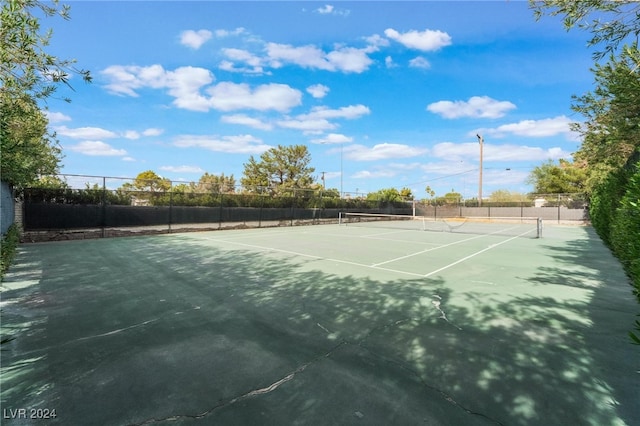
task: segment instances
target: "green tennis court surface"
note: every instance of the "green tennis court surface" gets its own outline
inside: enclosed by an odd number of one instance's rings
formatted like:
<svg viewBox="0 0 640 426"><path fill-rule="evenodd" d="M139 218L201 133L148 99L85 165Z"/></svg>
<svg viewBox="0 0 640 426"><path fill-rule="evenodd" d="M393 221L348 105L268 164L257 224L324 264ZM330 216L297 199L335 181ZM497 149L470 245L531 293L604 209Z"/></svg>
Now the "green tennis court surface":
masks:
<svg viewBox="0 0 640 426"><path fill-rule="evenodd" d="M330 225L314 226L208 232L21 245L17 261L2 286L2 338L14 337L2 346L2 424L127 425L337 425L640 425L639 351L627 339L638 309L623 271L589 227L544 227L544 238ZM49 415L55 410L55 419L31 419Z"/></svg>

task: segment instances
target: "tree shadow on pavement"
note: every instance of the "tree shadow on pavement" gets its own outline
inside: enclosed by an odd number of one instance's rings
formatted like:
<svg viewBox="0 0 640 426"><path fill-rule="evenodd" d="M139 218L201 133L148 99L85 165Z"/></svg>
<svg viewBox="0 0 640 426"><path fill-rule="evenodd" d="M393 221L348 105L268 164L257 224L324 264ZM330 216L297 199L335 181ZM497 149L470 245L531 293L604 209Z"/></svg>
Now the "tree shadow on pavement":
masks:
<svg viewBox="0 0 640 426"><path fill-rule="evenodd" d="M211 247L207 242L184 235L25 245L16 265L27 273L31 269L38 278L28 291L19 287L21 275L8 275L8 290L3 291L2 325L26 324L3 353L3 367L14 372L2 379L2 405L8 408L31 407L56 408L59 424L110 425L133 424L354 424L517 425L616 424L619 418L607 399L613 393L628 425L639 419L634 408L624 408L634 395L618 393L609 380L610 368L603 345L611 342L601 316L584 301L569 303L550 297L517 296L509 302L488 303L472 294L466 296L478 306L473 312L452 302L454 291L446 277L381 279L373 276L336 274L319 258L289 258L281 253L244 249ZM532 285L546 285L543 274L555 283L563 280L563 268L547 268L529 279ZM564 262L575 264L574 254L559 252ZM35 298L40 302L25 306L26 297Z"/></svg>

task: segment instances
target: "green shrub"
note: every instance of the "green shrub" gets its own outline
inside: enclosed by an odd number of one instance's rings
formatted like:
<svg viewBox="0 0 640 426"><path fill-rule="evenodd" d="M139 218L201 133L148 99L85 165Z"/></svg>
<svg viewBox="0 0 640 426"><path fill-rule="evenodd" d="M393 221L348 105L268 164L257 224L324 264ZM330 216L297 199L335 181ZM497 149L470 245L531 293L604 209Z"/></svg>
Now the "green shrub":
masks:
<svg viewBox="0 0 640 426"><path fill-rule="evenodd" d="M621 262L625 267L634 284L637 294L640 300L640 166L637 166L635 172L629 179L626 186L626 190L612 219L610 236L612 249Z"/></svg>
<svg viewBox="0 0 640 426"><path fill-rule="evenodd" d="M3 236L0 245L0 281L4 279L4 276L14 258L20 237L19 228L14 224L9 227L9 228L5 236Z"/></svg>

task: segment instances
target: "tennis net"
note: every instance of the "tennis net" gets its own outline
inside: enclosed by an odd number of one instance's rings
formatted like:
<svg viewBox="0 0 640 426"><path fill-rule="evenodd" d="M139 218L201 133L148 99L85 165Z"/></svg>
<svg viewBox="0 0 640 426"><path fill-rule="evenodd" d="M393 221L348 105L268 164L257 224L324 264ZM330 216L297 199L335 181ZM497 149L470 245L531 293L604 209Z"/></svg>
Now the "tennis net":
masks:
<svg viewBox="0 0 640 426"><path fill-rule="evenodd" d="M340 212L339 223L346 226L374 227L403 230L414 230L470 234L482 234L508 236L515 236L529 238L542 238L542 219L537 217L458 217L438 218L422 216L361 213Z"/></svg>

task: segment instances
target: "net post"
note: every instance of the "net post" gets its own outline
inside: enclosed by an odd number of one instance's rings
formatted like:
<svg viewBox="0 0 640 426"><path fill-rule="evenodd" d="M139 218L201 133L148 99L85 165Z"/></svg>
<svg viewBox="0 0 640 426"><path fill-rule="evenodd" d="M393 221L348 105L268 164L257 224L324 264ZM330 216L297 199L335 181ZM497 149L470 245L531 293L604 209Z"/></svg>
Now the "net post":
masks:
<svg viewBox="0 0 640 426"><path fill-rule="evenodd" d="M543 220L541 217L538 217L537 220L537 238L542 238Z"/></svg>
<svg viewBox="0 0 640 426"><path fill-rule="evenodd" d="M339 213L339 219L338 224L341 225L342 223L343 213L341 210Z"/></svg>

